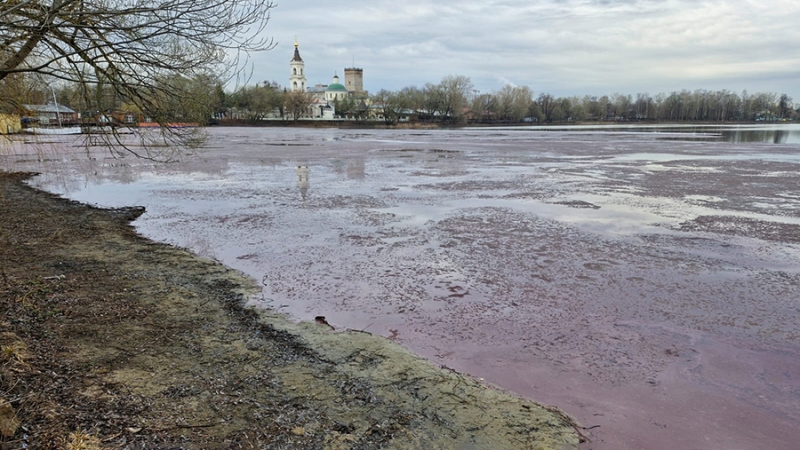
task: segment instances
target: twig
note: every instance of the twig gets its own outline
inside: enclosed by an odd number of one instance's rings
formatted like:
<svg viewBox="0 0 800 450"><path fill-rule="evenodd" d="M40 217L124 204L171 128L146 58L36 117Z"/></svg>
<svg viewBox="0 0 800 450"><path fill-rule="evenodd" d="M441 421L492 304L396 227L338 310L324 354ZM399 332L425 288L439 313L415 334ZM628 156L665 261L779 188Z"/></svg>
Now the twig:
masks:
<svg viewBox="0 0 800 450"><path fill-rule="evenodd" d="M599 424L588 428L580 425L565 412L559 408L554 406L548 405L540 405L546 410L556 414L560 416L563 420L569 424L578 435L581 442L592 442L586 435L581 432L581 430L588 430L599 427Z"/></svg>
<svg viewBox="0 0 800 450"><path fill-rule="evenodd" d="M349 328L345 330L345 332L352 333L360 333L372 335L373 333L366 331L363 330L365 329L360 330L354 329L349 329Z"/></svg>
<svg viewBox="0 0 800 450"><path fill-rule="evenodd" d="M177 424L176 426L156 429L151 429L151 431L156 432L169 431L177 429L205 428L213 427L219 425L219 423L210 423L206 424L197 424L193 425L187 424Z"/></svg>

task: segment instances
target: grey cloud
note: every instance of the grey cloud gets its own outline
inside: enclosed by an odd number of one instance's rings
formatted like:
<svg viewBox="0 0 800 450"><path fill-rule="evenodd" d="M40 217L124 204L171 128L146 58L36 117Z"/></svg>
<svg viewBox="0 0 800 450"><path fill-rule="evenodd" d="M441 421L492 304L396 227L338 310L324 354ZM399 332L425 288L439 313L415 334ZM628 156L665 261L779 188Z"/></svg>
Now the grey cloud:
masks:
<svg viewBox="0 0 800 450"><path fill-rule="evenodd" d="M253 56L255 79L286 82L294 35L298 36L310 83L328 83L333 73L353 64L365 68L365 87L372 91L436 82L448 74L468 75L482 92L499 89L506 80L541 91L576 95L647 91L653 94L671 89L722 88L785 92L800 100L800 80L797 69L800 55L800 31L790 17L800 17L800 3L793 0L775 0L769 3L738 0L724 2L674 0L458 1L432 1L410 0L403 2L353 0L337 3L297 1L278 4L266 32L280 42L276 50Z"/></svg>

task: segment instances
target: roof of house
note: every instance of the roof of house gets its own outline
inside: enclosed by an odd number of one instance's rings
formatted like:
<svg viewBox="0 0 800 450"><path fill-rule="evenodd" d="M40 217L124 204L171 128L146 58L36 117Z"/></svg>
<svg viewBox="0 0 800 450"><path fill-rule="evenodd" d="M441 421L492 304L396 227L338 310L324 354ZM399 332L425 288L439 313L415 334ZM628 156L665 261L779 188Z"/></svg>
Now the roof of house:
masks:
<svg viewBox="0 0 800 450"><path fill-rule="evenodd" d="M75 111L65 106L51 103L44 105L31 105L29 104L23 105L23 108L28 111L34 112L45 113L67 113L71 114L76 112Z"/></svg>

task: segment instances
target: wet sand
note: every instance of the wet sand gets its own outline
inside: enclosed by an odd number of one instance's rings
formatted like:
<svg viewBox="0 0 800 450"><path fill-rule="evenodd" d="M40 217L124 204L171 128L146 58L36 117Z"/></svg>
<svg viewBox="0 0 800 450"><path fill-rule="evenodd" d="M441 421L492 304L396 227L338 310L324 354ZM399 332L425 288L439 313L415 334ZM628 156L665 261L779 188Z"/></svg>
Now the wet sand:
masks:
<svg viewBox="0 0 800 450"><path fill-rule="evenodd" d="M62 144L53 144L53 153L33 153L20 145L3 165L44 172L33 184L75 199L109 206L144 205L148 210L135 224L139 232L154 239L179 245L248 273L263 284L263 293L251 302L306 320L322 314L335 326L379 333L440 364L474 375L530 398L561 407L591 429L586 449L711 449L794 448L800 439L800 329L798 325L800 270L800 144L724 143L711 136L659 134L498 130L454 131L380 131L211 129L208 149L199 157L164 167L140 161L105 159L101 148L91 148L95 159L87 159L83 148L65 156Z"/></svg>

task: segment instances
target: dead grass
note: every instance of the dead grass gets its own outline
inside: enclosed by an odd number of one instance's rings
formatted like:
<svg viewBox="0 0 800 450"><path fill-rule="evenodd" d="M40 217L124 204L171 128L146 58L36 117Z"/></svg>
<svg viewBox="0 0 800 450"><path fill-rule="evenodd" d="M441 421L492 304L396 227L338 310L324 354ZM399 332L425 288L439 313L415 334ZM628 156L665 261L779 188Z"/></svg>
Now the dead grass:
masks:
<svg viewBox="0 0 800 450"><path fill-rule="evenodd" d="M30 355L26 344L20 341L16 341L9 344L0 346L0 361L4 363L7 362L16 363L22 365L27 365L26 361Z"/></svg>
<svg viewBox="0 0 800 450"><path fill-rule="evenodd" d="M70 433L65 445L65 450L99 450L102 448L100 439L96 436L85 432L79 429L77 431Z"/></svg>

